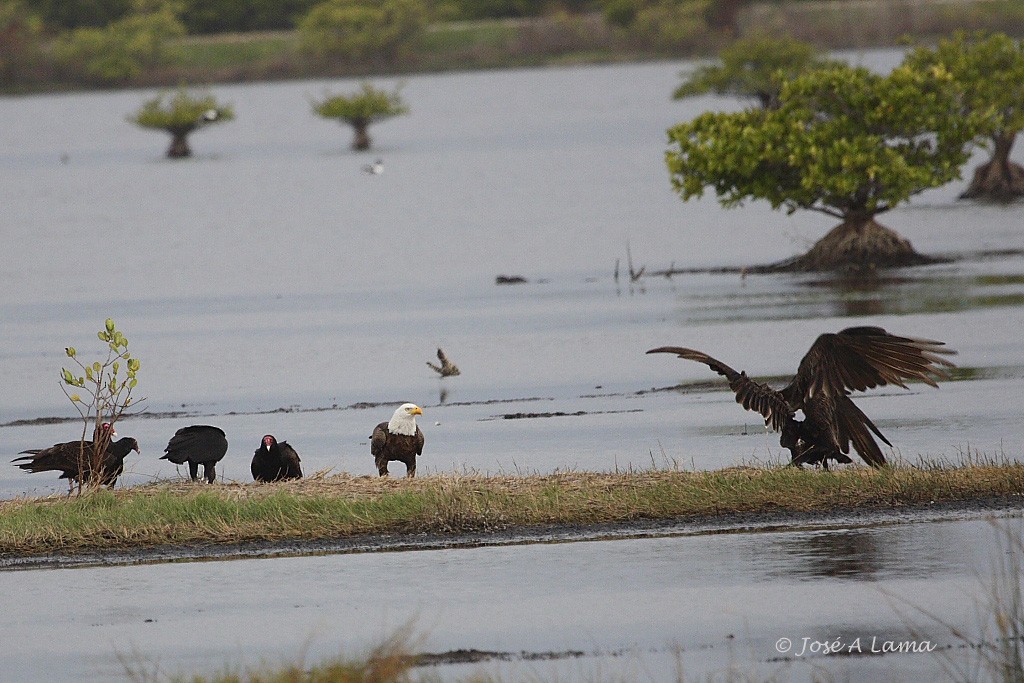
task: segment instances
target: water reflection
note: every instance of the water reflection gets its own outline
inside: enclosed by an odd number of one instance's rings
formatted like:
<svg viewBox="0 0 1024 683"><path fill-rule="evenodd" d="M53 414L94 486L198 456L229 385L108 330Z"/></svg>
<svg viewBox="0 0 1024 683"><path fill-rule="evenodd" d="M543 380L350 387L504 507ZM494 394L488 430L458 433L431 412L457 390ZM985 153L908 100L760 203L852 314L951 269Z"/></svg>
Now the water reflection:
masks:
<svg viewBox="0 0 1024 683"><path fill-rule="evenodd" d="M879 546L877 534L872 530L856 529L850 531L806 534L793 539L792 545L786 551L794 558L792 575L797 577L818 578L848 578L867 581L876 579L887 568L897 566L901 563L896 557L885 557L886 550Z"/></svg>
<svg viewBox="0 0 1024 683"><path fill-rule="evenodd" d="M854 581L868 581L912 579L943 570L943 549L935 546L936 536L944 533L941 525L921 524L897 530L878 526L806 532L779 537L777 543L765 544L763 549L767 558L766 566L771 568L769 576L793 579L838 579Z"/></svg>
<svg viewBox="0 0 1024 683"><path fill-rule="evenodd" d="M677 296L677 315L689 323L760 321L830 317L856 318L924 314L945 315L992 308L1015 308L1024 306L1024 273L1020 273L1020 256L1014 255L997 264L987 260L918 268L888 273L852 276L792 275L764 275L736 278L734 274L714 273L701 278L679 279L675 284L680 290ZM713 290L706 287L707 281L716 283Z"/></svg>
<svg viewBox="0 0 1024 683"><path fill-rule="evenodd" d="M950 313L989 307L1018 306L1024 304L1024 273L997 274L953 271L930 275L904 275L900 276L872 274L853 277L847 276L809 281L804 284L810 288L826 291L833 302L832 316L861 317L879 315L934 313Z"/></svg>

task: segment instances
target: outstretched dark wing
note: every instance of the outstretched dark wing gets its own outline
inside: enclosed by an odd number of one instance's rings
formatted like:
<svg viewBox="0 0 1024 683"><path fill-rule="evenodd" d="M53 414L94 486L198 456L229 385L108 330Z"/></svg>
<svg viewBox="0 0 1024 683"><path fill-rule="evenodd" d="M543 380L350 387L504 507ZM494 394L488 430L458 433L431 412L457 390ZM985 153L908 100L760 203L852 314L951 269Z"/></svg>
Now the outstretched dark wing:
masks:
<svg viewBox="0 0 1024 683"><path fill-rule="evenodd" d="M880 327L850 327L839 332L820 335L802 359L796 376L781 392L793 409L802 408L807 400L818 394L834 397L844 395L849 391L863 391L869 388L891 384L906 388L906 380L919 380L937 388L937 381L948 378L947 368L956 367L942 356L957 353L945 348L943 342L892 335Z"/></svg>
<svg viewBox="0 0 1024 683"><path fill-rule="evenodd" d="M89 441L84 442L84 447L82 441L59 443L44 449L34 449L23 451L24 457L16 458L11 462L27 472L62 471L62 479L71 476L77 477L80 470L80 456L84 453L87 459L92 452L93 442Z"/></svg>
<svg viewBox="0 0 1024 683"><path fill-rule="evenodd" d="M793 417L794 411L781 393L764 384L759 383L749 378L745 372L738 372L729 366L702 352L682 347L660 347L647 351L647 353L672 353L682 358L706 364L713 370L727 379L730 387L736 395L736 401L746 409L762 414L766 424L776 431L781 431L785 422Z"/></svg>
<svg viewBox="0 0 1024 683"><path fill-rule="evenodd" d="M872 432L887 445L893 446L874 424L854 403L848 396L843 395L836 398L835 415L839 449L844 454L849 454L850 443L867 464L873 467L880 467L886 464L885 458L880 448L868 431Z"/></svg>

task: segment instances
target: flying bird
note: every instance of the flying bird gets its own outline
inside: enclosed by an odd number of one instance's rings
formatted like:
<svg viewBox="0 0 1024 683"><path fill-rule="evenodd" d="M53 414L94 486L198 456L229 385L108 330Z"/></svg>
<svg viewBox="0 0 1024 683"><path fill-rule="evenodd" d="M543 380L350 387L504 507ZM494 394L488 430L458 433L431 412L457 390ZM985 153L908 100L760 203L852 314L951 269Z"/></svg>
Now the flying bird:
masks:
<svg viewBox="0 0 1024 683"><path fill-rule="evenodd" d="M278 442L274 436L268 434L263 437L261 445L255 452L251 465L252 475L255 481L268 482L302 478L299 454L286 442Z"/></svg>
<svg viewBox="0 0 1024 683"><path fill-rule="evenodd" d="M191 481L198 481L198 467L201 463L204 468L204 477L210 484L216 480L216 465L224 456L228 448L228 444L224 431L217 427L206 425L194 425L179 429L170 440L161 459L166 459L178 466L188 462Z"/></svg>
<svg viewBox="0 0 1024 683"><path fill-rule="evenodd" d="M415 415L423 415L422 409L415 404L407 403L397 408L389 421L379 423L374 429L370 438L371 453L374 457L380 476L388 476L388 461L399 461L405 463L407 470L406 477L414 477L416 469L416 456L422 454L424 443L424 435L416 423Z"/></svg>
<svg viewBox="0 0 1024 683"><path fill-rule="evenodd" d="M23 451L24 456L11 461L25 471L32 473L48 471L61 471L60 479L69 479L69 491L78 482L88 483L94 481L113 487L124 468L124 460L132 450L139 453L139 447L135 438L124 437L114 441L108 440L106 447L99 461L95 474L93 469L94 441L75 441L59 443L45 449L35 449ZM109 423L104 424L95 432L97 436L106 431L107 439L118 436Z"/></svg>
<svg viewBox="0 0 1024 683"><path fill-rule="evenodd" d="M646 353L671 353L706 365L727 379L736 399L745 409L760 413L769 427L781 433L780 444L790 450L792 465L820 464L827 470L829 459L848 464L851 443L863 460L873 467L881 467L887 462L872 434L888 445L892 445L873 423L851 400L850 393L889 384L907 388L905 380L920 380L937 389L937 381L948 379L947 369L956 366L941 356L956 354L942 342L894 335L879 327L862 326L820 335L802 359L796 375L785 388L777 390L755 381L703 352L681 347L658 347ZM802 411L804 420L796 420L796 411Z"/></svg>

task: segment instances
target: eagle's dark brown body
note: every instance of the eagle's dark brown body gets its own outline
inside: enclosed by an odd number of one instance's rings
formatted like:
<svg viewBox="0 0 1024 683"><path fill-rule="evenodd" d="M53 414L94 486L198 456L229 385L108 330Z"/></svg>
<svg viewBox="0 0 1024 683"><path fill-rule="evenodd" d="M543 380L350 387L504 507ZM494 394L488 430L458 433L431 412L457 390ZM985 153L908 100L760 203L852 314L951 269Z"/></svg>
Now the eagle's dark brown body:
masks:
<svg viewBox="0 0 1024 683"><path fill-rule="evenodd" d="M682 358L704 363L727 379L739 404L764 416L765 423L781 433L780 444L791 451L793 465L820 464L826 468L829 460L849 464L850 444L871 467L885 465L885 458L872 434L892 446L873 423L850 399L848 393L891 384L906 388L905 380L919 380L937 388L937 380L948 379L947 369L955 366L941 356L956 353L937 341L896 336L878 327L851 327L834 334L821 334L802 359L796 375L784 389L777 390L756 381L702 352L680 347L663 347L652 349L647 353L673 353ZM804 420L796 420L796 411L803 412Z"/></svg>
<svg viewBox="0 0 1024 683"><path fill-rule="evenodd" d="M113 486L124 469L124 459L133 450L139 453L139 447L135 438L125 437L109 443L100 460L95 476L93 466L93 441L76 441L59 443L45 449L36 449L24 451L25 457L17 458L12 461L19 467L28 472L61 471L60 479L69 479L69 484L81 481L86 482L95 481L101 484Z"/></svg>
<svg viewBox="0 0 1024 683"><path fill-rule="evenodd" d="M265 435L260 447L255 451L251 466L251 472L255 481L269 482L283 480L303 478L299 456L295 449L286 442L278 442L273 435Z"/></svg>
<svg viewBox="0 0 1024 683"><path fill-rule="evenodd" d="M380 476L388 476L388 461L398 461L406 464L408 477L414 477L416 469L416 456L422 454L424 443L424 435L418 426L414 435L406 435L391 433L388 429L388 421L378 423L371 434L371 453L374 457Z"/></svg>

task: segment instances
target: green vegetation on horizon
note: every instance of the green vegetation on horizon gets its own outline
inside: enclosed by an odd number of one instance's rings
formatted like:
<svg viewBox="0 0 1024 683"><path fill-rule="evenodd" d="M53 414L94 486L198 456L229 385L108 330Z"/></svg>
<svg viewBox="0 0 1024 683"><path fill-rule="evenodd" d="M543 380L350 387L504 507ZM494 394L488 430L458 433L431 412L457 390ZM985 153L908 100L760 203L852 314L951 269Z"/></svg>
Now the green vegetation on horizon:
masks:
<svg viewBox="0 0 1024 683"><path fill-rule="evenodd" d="M818 3L755 4L741 8L725 0L563 0L557 4L518 0L472 3L467 0L389 0L400 12L381 13L388 3L366 3L361 0L333 0L323 4L310 0L201 3L196 0L91 0L69 3L52 0L0 0L0 34L10 39L0 42L0 90L51 89L102 85L149 86L331 76L364 76L445 70L588 63L691 56L709 53L742 34L735 11L759 10L755 23L781 35L791 33L822 48L886 46L896 44L905 29L885 21L886 12L859 19L868 37L848 43L833 28L864 12L860 3L835 0L827 13L809 9ZM925 36L980 29L1004 31L1011 35L1024 32L1024 8L1012 0L964 0L964 6L945 13L940 5L921 7L918 19ZM360 46L373 48L359 58L347 49ZM361 23L381 24L362 37ZM304 22L312 30L302 41L298 27Z"/></svg>
<svg viewBox="0 0 1024 683"><path fill-rule="evenodd" d="M182 483L162 483L114 491L98 490L80 496L0 501L0 557L106 549L128 550L171 545L202 545L260 541L335 539L373 534L420 533L448 534L550 525L595 525L650 520L680 520L742 513L821 512L824 520L834 510L873 509L1024 495L1024 464L974 464L954 467L887 467L880 470L857 468L826 472L785 467L735 468L712 472L650 471L621 474L573 473L523 477L492 477L441 475L408 480L340 475L273 484L196 486Z"/></svg>

